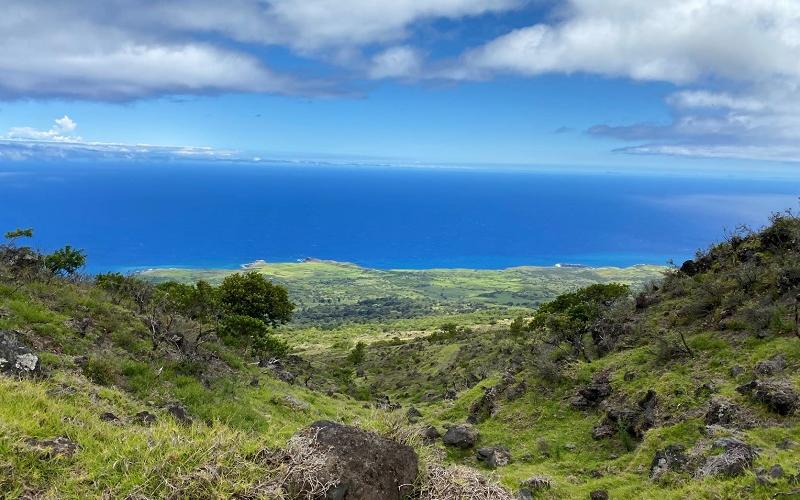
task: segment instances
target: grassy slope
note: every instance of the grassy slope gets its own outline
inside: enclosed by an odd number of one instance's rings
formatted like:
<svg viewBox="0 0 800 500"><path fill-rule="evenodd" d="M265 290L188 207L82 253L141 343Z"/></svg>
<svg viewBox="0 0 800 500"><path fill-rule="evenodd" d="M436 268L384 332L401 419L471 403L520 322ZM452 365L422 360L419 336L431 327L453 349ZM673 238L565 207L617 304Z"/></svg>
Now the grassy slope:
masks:
<svg viewBox="0 0 800 500"><path fill-rule="evenodd" d="M501 400L498 413L479 425L482 445L503 444L510 448L515 462L492 473L511 490L535 473L551 477L554 485L544 498L586 498L592 489L607 489L612 498L764 498L795 488L784 478L760 485L751 471L737 478L692 479L688 474L670 475L657 484L647 477L654 451L676 442L689 448L706 439L702 417L710 396L694 393L701 384L712 381L721 394L754 413L763 425L733 433L761 449L756 468L780 463L790 475L800 461L800 424L796 416L780 418L735 392L735 386L748 381L755 363L780 352L789 364L784 375L797 386L800 382L800 342L785 329L791 312L772 298L769 320L755 329L747 314L769 298L776 277L763 267L764 289L744 298L737 296L735 280L727 276L739 267L681 280L682 292L662 295L655 304L636 314L638 336L629 346L590 363L573 362L565 366L559 383L542 380L530 341L513 338L495 311L341 325L333 328L298 327L282 333L325 381L326 373L344 365L348 350L359 338L370 341L361 377L331 382L338 391L353 385L357 395L386 393L405 407L392 415L363 407L363 402L338 395L333 397L280 382L250 364L238 351L218 345L213 378L203 383L195 368L150 351L141 325L130 313L91 287L53 283L16 292L0 287L0 327L21 330L42 352L47 378L36 381L0 380L0 490L16 496L24 492L75 498L99 495L192 496L228 497L271 473L256 457L264 446L280 446L295 430L318 418L331 418L382 431L412 403L423 412L425 421L440 426L463 421L484 387L495 384L512 356L524 363L517 379L527 381L529 390L515 402ZM489 305L502 300L485 293L538 289L552 294L591 278L588 270L521 269L501 271L371 271L345 265L317 262L265 266L311 305L330 298L343 286L342 299L352 301L370 294L416 293L424 297L441 296L443 290L452 288L455 302L486 300ZM599 370L611 368L614 391L634 397L652 387L659 395L659 426L647 431L642 442L629 446L620 437L595 442L589 433L602 418L601 411L576 411L568 405L569 398ZM23 443L27 437L52 437L66 435L82 445L75 457L44 460ZM695 356L666 359L658 353L655 340L683 331ZM106 410L126 418L144 408L160 416L155 427L100 422L97 415ZM197 422L191 427L178 426L161 408L174 399L186 404ZM477 372L483 380L473 387L462 388L453 402L437 397L451 384ZM427 337L445 320L471 327L450 339L433 341ZM64 322L89 315L95 320L87 335L80 335ZM744 301L722 332L719 314L734 298ZM446 450L448 461L480 467L471 453ZM716 290L722 303L695 313L707 290ZM286 394L311 405L307 410L291 410L282 401ZM74 355L91 353L88 371L74 364ZM190 279L183 271L158 272L151 277ZM192 273L191 278L220 279L220 272ZM729 368L743 365L747 373L732 378ZM551 271L560 282L540 287ZM786 450L778 445L787 438L796 444ZM248 385L253 375L260 378L260 388ZM629 370L636 374L632 381L622 378ZM636 269L632 281L644 280Z"/></svg>

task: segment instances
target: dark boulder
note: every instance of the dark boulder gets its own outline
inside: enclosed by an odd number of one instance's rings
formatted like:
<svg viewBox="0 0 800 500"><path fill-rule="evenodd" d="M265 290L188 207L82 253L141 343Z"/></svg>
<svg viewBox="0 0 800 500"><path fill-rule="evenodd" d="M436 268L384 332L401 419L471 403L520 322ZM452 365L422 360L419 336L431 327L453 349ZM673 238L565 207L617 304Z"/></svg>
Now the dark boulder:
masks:
<svg viewBox="0 0 800 500"><path fill-rule="evenodd" d="M133 422L140 425L149 426L155 423L157 419L155 415L146 411L143 411L136 414L131 418Z"/></svg>
<svg viewBox="0 0 800 500"><path fill-rule="evenodd" d="M543 492L552 488L552 481L550 478L543 476L533 476L521 483L518 495L518 499L523 500L531 499Z"/></svg>
<svg viewBox="0 0 800 500"><path fill-rule="evenodd" d="M592 438L601 439L610 437L621 431L625 431L632 437L639 439L643 438L645 432L656 425L656 409L658 400L655 391L650 390L633 406L622 403L608 404L605 418L592 430Z"/></svg>
<svg viewBox="0 0 800 500"><path fill-rule="evenodd" d="M650 470L650 477L657 480L665 473L670 471L676 472L684 470L688 462L684 447L679 445L670 445L665 448L657 451L651 463Z"/></svg>
<svg viewBox="0 0 800 500"><path fill-rule="evenodd" d="M416 423L423 416L421 412L416 408L412 406L408 410L406 416L407 414L407 419L409 423Z"/></svg>
<svg viewBox="0 0 800 500"><path fill-rule="evenodd" d="M19 376L28 376L38 374L40 369L39 357L27 346L22 342L20 334L16 332L8 330L0 330L0 373L8 375Z"/></svg>
<svg viewBox="0 0 800 500"><path fill-rule="evenodd" d="M505 396L508 401L512 401L517 399L525 393L527 389L527 385L524 380L508 388L505 393Z"/></svg>
<svg viewBox="0 0 800 500"><path fill-rule="evenodd" d="M324 498L330 499L334 498L360 500L399 500L411 494L418 472L418 457L411 447L357 428L328 421L318 421L296 435L311 439L312 446L316 448L309 458L319 462L322 457L321 469L316 472L318 482L323 483L335 484L326 491ZM297 497L303 497L304 491L295 491Z"/></svg>
<svg viewBox="0 0 800 500"><path fill-rule="evenodd" d="M590 493L590 500L608 500L609 496L606 490L595 490Z"/></svg>
<svg viewBox="0 0 800 500"><path fill-rule="evenodd" d="M785 474L784 470L780 464L775 464L769 469L768 474L771 478L776 479L782 478Z"/></svg>
<svg viewBox="0 0 800 500"><path fill-rule="evenodd" d="M763 381L755 380L749 383L739 386L736 390L741 394L750 396L753 399L766 405L770 410L783 416L789 415L797 408L800 397L790 382L786 381Z"/></svg>
<svg viewBox="0 0 800 500"><path fill-rule="evenodd" d="M443 442L447 445L465 449L473 447L479 438L479 432L476 428L469 424L459 424L454 426L449 427L443 438Z"/></svg>
<svg viewBox="0 0 800 500"><path fill-rule="evenodd" d="M579 389L573 398L571 399L570 403L573 408L583 410L596 407L605 399L612 394L612 390L609 378L609 373L604 371L596 375L590 384L583 388Z"/></svg>
<svg viewBox="0 0 800 500"><path fill-rule="evenodd" d="M778 354L769 359L763 360L757 363L754 368L755 375L768 376L773 376L783 371L786 366L786 361L782 355Z"/></svg>
<svg viewBox="0 0 800 500"><path fill-rule="evenodd" d="M480 461L484 463L487 467L494 468L507 465L511 462L511 456L509 450L503 446L494 446L490 447L483 447L476 450L476 458Z"/></svg>
<svg viewBox="0 0 800 500"><path fill-rule="evenodd" d="M180 423L184 425L192 425L192 419L189 414L186 408L182 405L178 403L170 403L166 408L169 413Z"/></svg>
<svg viewBox="0 0 800 500"><path fill-rule="evenodd" d="M470 409L470 413L467 418L467 422L474 424L482 422L492 416L496 409L496 402L498 395L498 387L489 387L484 390L484 394L476 401L473 404Z"/></svg>
<svg viewBox="0 0 800 500"><path fill-rule="evenodd" d="M431 444L441 437L441 435L435 426L427 425L423 429L421 434L424 444Z"/></svg>
<svg viewBox="0 0 800 500"><path fill-rule="evenodd" d="M714 444L718 447L723 448L723 452L719 454L708 457L705 462L697 471L696 475L700 477L711 476L737 476L742 474L748 469L752 467L754 461L758 454L757 450L748 444L734 438L723 438L717 440Z"/></svg>
<svg viewBox="0 0 800 500"><path fill-rule="evenodd" d="M114 414L110 412L103 412L99 417L100 420L106 422L115 422L119 421L119 418Z"/></svg>

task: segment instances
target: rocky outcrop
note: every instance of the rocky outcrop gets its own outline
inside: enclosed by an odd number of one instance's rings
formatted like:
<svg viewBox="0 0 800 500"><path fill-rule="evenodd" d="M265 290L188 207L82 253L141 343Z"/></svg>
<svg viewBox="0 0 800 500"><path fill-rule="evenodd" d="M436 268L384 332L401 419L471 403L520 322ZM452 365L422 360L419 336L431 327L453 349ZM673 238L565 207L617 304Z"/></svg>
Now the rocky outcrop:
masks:
<svg viewBox="0 0 800 500"><path fill-rule="evenodd" d="M769 359L763 360L757 363L754 368L754 371L757 376L770 376L777 375L785 369L786 365L786 361L782 355L778 354Z"/></svg>
<svg viewBox="0 0 800 500"><path fill-rule="evenodd" d="M639 400L635 406L631 406L624 403L606 403L606 418L593 429L592 435L593 439L601 439L613 436L622 430L626 432L632 437L639 439L643 437L645 432L654 426L656 422L656 408L658 400L655 392L650 390Z"/></svg>
<svg viewBox="0 0 800 500"><path fill-rule="evenodd" d="M770 410L783 416L786 416L794 412L798 405L800 397L790 382L786 381L777 381L773 380L769 381L753 380L752 382L737 387L737 392L750 397L754 400L765 404Z"/></svg>
<svg viewBox="0 0 800 500"><path fill-rule="evenodd" d="M411 447L357 428L328 421L318 421L295 436L308 440L312 448L307 458L314 461L316 484L325 484L330 485L320 498L333 499L388 500L399 500L411 494L418 472L418 457ZM294 497L305 497L305 485L297 482L291 490Z"/></svg>
<svg viewBox="0 0 800 500"><path fill-rule="evenodd" d="M704 418L706 425L717 425L726 427L743 429L753 427L755 420L747 410L725 398L717 397L710 402Z"/></svg>
<svg viewBox="0 0 800 500"><path fill-rule="evenodd" d="M444 444L451 446L465 449L473 447L476 443L479 437L479 432L476 428L469 424L459 424L448 428L443 438Z"/></svg>
<svg viewBox="0 0 800 500"><path fill-rule="evenodd" d="M541 493L552 488L553 481L549 478L544 476L533 476L519 484L521 485L518 494L518 499L523 500L528 500L538 496Z"/></svg>
<svg viewBox="0 0 800 500"><path fill-rule="evenodd" d="M495 468L509 464L511 460L511 456L509 450L503 446L494 446L490 447L485 447L479 448L476 452L476 458L490 468Z"/></svg>
<svg viewBox="0 0 800 500"><path fill-rule="evenodd" d="M670 445L665 448L657 451L651 463L650 470L650 477L656 481L664 474L669 471L677 472L682 471L686 468L688 461L684 447L679 445Z"/></svg>
<svg viewBox="0 0 800 500"><path fill-rule="evenodd" d="M723 448L723 452L719 454L708 457L703 465L697 470L696 475L699 477L712 476L735 476L740 475L748 469L752 467L753 462L758 455L757 450L748 444L735 438L720 438L714 444L718 447Z"/></svg>
<svg viewBox="0 0 800 500"><path fill-rule="evenodd" d="M19 376L28 376L37 374L40 370L39 357L26 345L22 342L20 334L16 332L8 330L0 330L0 373L8 375Z"/></svg>
<svg viewBox="0 0 800 500"><path fill-rule="evenodd" d="M571 406L576 409L584 410L597 407L601 402L611 395L612 391L609 378L609 373L604 371L596 375L590 384L583 388L579 389L570 402Z"/></svg>

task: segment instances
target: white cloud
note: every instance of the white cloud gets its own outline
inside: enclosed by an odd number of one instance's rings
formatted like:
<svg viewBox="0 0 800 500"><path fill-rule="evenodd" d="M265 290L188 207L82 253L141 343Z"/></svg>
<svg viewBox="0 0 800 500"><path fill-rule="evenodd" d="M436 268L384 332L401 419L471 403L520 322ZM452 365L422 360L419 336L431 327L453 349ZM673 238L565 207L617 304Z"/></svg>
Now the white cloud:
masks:
<svg viewBox="0 0 800 500"><path fill-rule="evenodd" d="M8 132L5 138L13 140L27 140L46 141L63 142L80 140L80 138L70 134L77 128L77 124L68 116L66 115L62 117L54 120L54 125L48 130L41 130L30 127L12 127Z"/></svg>
<svg viewBox="0 0 800 500"><path fill-rule="evenodd" d="M378 79L399 77L404 78L414 78L418 76L422 65L421 57L417 51L411 47L407 46L396 46L388 49L374 56L372 60L372 65L369 72L370 77Z"/></svg>
<svg viewBox="0 0 800 500"><path fill-rule="evenodd" d="M555 72L567 73L582 72L639 80L662 81L684 84L710 77L749 82L775 77L800 78L800 3L793 0L660 0L656 2L644 2L640 0L568 0L560 18L551 24L542 23L513 31L465 54L460 69L453 72L454 76L473 77L505 71L532 75Z"/></svg>
<svg viewBox="0 0 800 500"><path fill-rule="evenodd" d="M278 73L248 44L285 46L296 52L337 64L360 59L360 50L369 45L392 43L405 39L411 24L441 18L455 19L513 8L524 0L349 0L163 0L156 2L132 0L4 0L0 17L0 98L58 97L107 100L125 100L155 95L227 92L264 92L294 94L322 94L334 92L327 82Z"/></svg>

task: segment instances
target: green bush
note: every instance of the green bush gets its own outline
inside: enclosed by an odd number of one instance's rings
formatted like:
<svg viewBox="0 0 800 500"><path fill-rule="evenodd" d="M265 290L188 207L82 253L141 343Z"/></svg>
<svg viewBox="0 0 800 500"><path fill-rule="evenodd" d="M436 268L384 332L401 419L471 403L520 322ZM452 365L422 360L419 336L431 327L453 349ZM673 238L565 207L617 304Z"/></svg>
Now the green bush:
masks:
<svg viewBox="0 0 800 500"><path fill-rule="evenodd" d="M117 372L113 362L108 359L93 356L89 358L83 368L83 372L86 377L96 384L106 386L113 385L117 380Z"/></svg>

